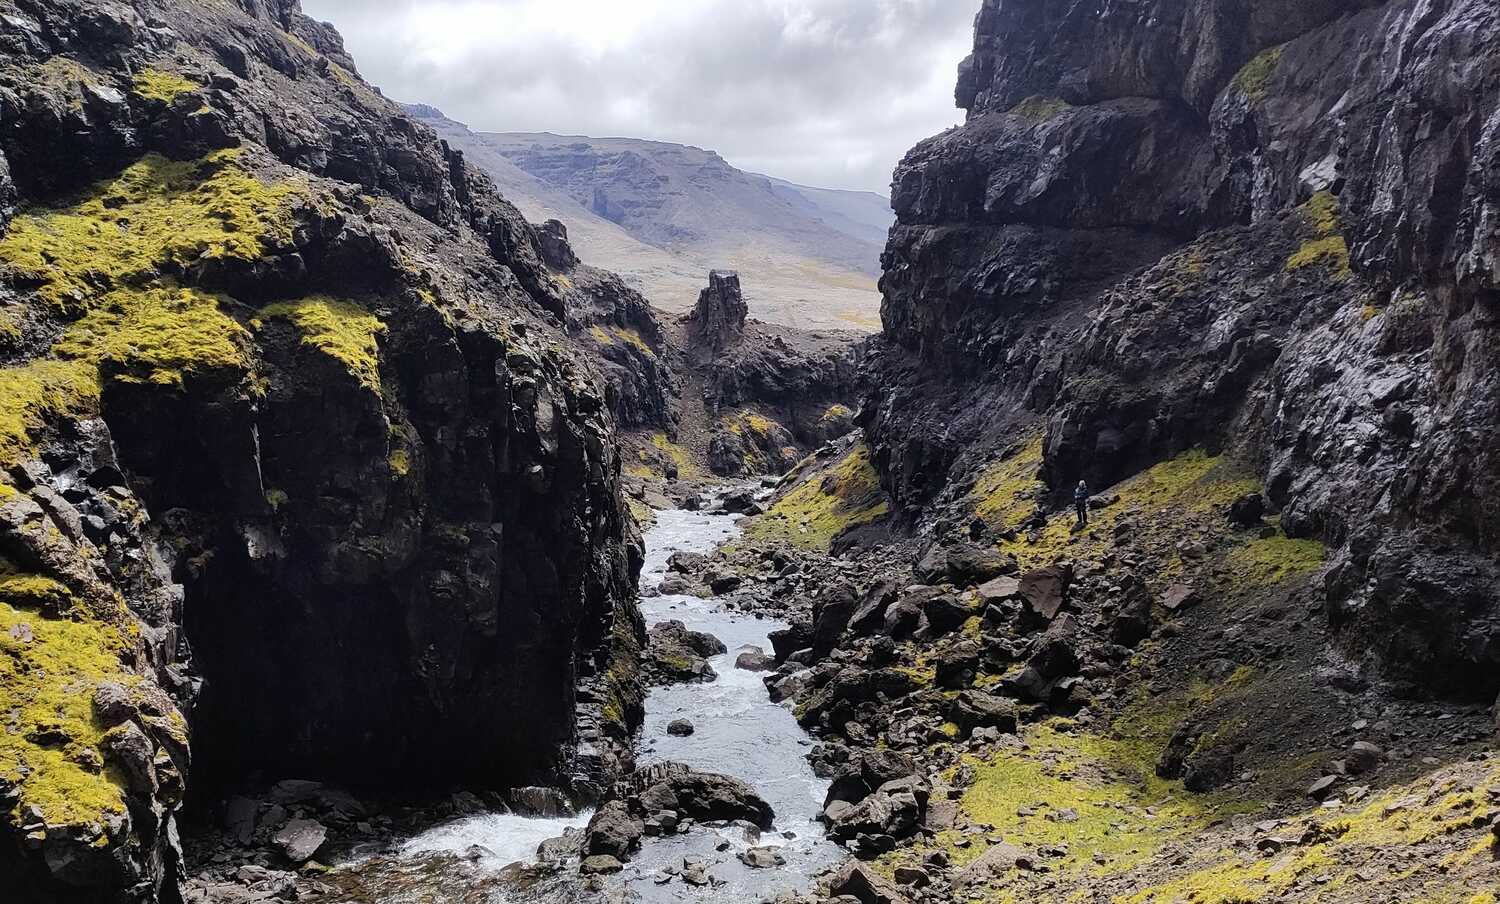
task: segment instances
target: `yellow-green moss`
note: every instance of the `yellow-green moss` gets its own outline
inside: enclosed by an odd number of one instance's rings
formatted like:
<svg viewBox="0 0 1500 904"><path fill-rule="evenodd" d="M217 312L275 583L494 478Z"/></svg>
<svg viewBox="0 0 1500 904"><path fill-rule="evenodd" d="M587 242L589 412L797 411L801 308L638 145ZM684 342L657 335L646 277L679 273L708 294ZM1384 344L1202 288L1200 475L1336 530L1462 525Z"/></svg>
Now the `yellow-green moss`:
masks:
<svg viewBox="0 0 1500 904"><path fill-rule="evenodd" d="M125 812L120 780L104 767L103 730L92 710L93 689L100 681L136 682L120 665L128 644L115 628L90 620L50 619L0 601L0 777L19 788L19 802L7 816L14 821L26 807L38 806L49 823L77 825L97 824L104 815Z"/></svg>
<svg viewBox="0 0 1500 904"><path fill-rule="evenodd" d="M747 530L747 535L754 540L783 541L804 549L827 551L838 536L855 527L875 522L889 515L889 507L880 490L879 479L872 462L869 448L861 443L850 450L840 462L823 475L810 477L777 500L766 514L756 519Z"/></svg>
<svg viewBox="0 0 1500 904"><path fill-rule="evenodd" d="M37 575L0 572L0 601L18 609L39 610L44 608L57 612L67 612L72 610L76 602L74 595L65 586L53 579Z"/></svg>
<svg viewBox="0 0 1500 904"><path fill-rule="evenodd" d="M113 379L180 388L188 375L228 370L248 371L248 332L219 308L224 299L192 289L155 288L139 291L123 290L110 293L66 332L51 351L61 357L105 364Z"/></svg>
<svg viewBox="0 0 1500 904"><path fill-rule="evenodd" d="M590 328L589 332L594 339L601 344L607 346L622 342L634 348L648 358L656 358L656 353L636 329L613 325L605 326L596 324Z"/></svg>
<svg viewBox="0 0 1500 904"><path fill-rule="evenodd" d="M1290 272L1317 265L1327 265L1336 277L1345 278L1351 274L1351 260L1347 242L1342 233L1338 199L1330 192L1323 191L1317 193L1299 209L1314 235L1303 243L1286 262L1285 267Z"/></svg>
<svg viewBox="0 0 1500 904"><path fill-rule="evenodd" d="M1169 551L1181 538L1181 530L1186 519L1226 505L1249 492L1259 491L1260 485L1239 464L1195 449L1157 465L1109 490L1119 498L1119 502L1092 513L1090 530L1076 535L1071 516L1052 517L1035 538L1024 536L998 544L1002 550L1016 556L1023 569L1049 566L1064 556L1102 555L1111 545L1115 523L1132 510L1141 516L1137 540ZM979 508L980 515L993 523L1012 526L1033 508L1021 494L1033 452L1040 459L1039 439L1034 447L1029 447L1007 480L997 482L990 496L981 496L981 507L990 499L991 509ZM1167 581L1181 565L1164 555L1157 578ZM977 493L987 487L983 480Z"/></svg>
<svg viewBox="0 0 1500 904"><path fill-rule="evenodd" d="M1284 47L1278 46L1264 51L1256 56L1238 72L1234 80L1235 86L1252 101L1261 101L1266 97L1270 80L1277 69L1282 58Z"/></svg>
<svg viewBox="0 0 1500 904"><path fill-rule="evenodd" d="M668 458L676 467L678 471L678 476L684 479L694 479L702 476L703 472L686 448L672 441L665 433L659 432L650 435L650 442L653 447Z"/></svg>
<svg viewBox="0 0 1500 904"><path fill-rule="evenodd" d="M319 296L275 304L263 308L251 323L257 330L262 329L265 322L274 319L285 319L294 324L302 335L304 343L339 361L364 385L378 392L381 386L378 356L378 337L386 331L386 326L379 318L354 303Z"/></svg>
<svg viewBox="0 0 1500 904"><path fill-rule="evenodd" d="M1059 98L1040 95L1033 95L1022 100L1009 110L1009 114L1038 122L1048 122L1070 109L1071 105Z"/></svg>
<svg viewBox="0 0 1500 904"><path fill-rule="evenodd" d="M83 417L96 409L99 395L97 368L86 362L43 359L19 366L0 369L0 437L0 465L12 465L35 450L35 432L53 417Z"/></svg>
<svg viewBox="0 0 1500 904"><path fill-rule="evenodd" d="M294 225L289 208L295 198L305 193L305 188L291 183L268 185L256 179L240 163L241 151L226 149L192 162L174 162L155 154L146 156L113 179L97 185L75 205L57 210L25 214L16 218L0 243L0 262L27 279L40 283L39 296L59 311L75 314L87 309L98 297L118 288L144 286L158 280L163 272L182 270L203 259L255 260L265 256L271 247L290 244Z"/></svg>
<svg viewBox="0 0 1500 904"><path fill-rule="evenodd" d="M1014 526L1035 511L1038 497L1046 488L1037 477L1043 458L1043 440L1039 433L1027 441L1018 453L997 461L982 471L971 494L976 517L993 526L1004 528Z"/></svg>
<svg viewBox="0 0 1500 904"><path fill-rule="evenodd" d="M1266 587L1288 580L1307 576L1322 567L1326 557L1326 547L1316 540L1287 538L1283 536L1254 540L1229 552L1226 558L1234 584L1249 587Z"/></svg>
<svg viewBox="0 0 1500 904"><path fill-rule="evenodd" d="M820 423L826 424L837 421L846 420L853 417L854 412L846 405L835 403L828 408L820 417Z"/></svg>
<svg viewBox="0 0 1500 904"><path fill-rule="evenodd" d="M147 68L138 73L133 80L134 93L143 98L168 103L173 102L179 95L197 90L202 87L197 83L177 73L152 68Z"/></svg>

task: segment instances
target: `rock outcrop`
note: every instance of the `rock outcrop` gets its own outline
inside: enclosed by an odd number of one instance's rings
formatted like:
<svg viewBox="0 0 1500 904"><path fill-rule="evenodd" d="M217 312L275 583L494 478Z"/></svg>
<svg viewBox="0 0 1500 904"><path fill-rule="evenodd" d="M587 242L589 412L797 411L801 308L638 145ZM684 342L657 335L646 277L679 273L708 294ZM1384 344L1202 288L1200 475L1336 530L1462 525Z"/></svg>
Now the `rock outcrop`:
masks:
<svg viewBox="0 0 1500 904"><path fill-rule="evenodd" d="M0 247L0 803L0 867L9 901L130 902L174 899L179 867L173 814L188 793L208 794L254 772L404 788L578 783L598 790L619 766L607 744L640 715L634 656L645 634L632 600L641 547L621 498L614 417L657 417L656 388L609 388L587 357L568 350L570 311L612 307L613 323L633 324L639 301L600 273L569 284L556 250L457 156L360 80L333 30L305 18L295 2L223 4L33 2L0 17L1 207L13 208ZM317 834L305 826L286 842L301 853ZM600 741L575 759L577 741Z"/></svg>
<svg viewBox="0 0 1500 904"><path fill-rule="evenodd" d="M1487 701L1500 689L1500 572L1496 568L1500 482L1496 314L1500 299L1500 12L1489 2L1276 2L1163 0L1106 7L986 0L957 93L967 124L917 146L896 171L894 204L900 217L885 255L883 338L872 350L872 392L864 421L886 488L908 513L973 489L986 461L1015 455L1027 437L1040 436L1041 474L1055 504L1080 477L1103 487L1196 446L1251 461L1287 533L1328 546L1327 615L1346 649L1412 690ZM1018 512L1001 528L1020 530L1029 512Z"/></svg>

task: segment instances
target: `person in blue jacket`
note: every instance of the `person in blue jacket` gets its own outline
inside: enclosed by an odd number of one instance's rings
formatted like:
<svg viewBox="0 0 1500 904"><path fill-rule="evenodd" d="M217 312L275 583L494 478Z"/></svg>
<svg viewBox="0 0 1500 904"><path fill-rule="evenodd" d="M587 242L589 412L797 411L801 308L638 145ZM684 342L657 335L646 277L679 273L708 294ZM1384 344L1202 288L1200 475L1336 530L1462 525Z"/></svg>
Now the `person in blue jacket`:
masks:
<svg viewBox="0 0 1500 904"><path fill-rule="evenodd" d="M1077 516L1077 526L1081 529L1088 526L1089 516L1089 501L1091 494L1086 481L1080 480L1074 492L1074 497Z"/></svg>

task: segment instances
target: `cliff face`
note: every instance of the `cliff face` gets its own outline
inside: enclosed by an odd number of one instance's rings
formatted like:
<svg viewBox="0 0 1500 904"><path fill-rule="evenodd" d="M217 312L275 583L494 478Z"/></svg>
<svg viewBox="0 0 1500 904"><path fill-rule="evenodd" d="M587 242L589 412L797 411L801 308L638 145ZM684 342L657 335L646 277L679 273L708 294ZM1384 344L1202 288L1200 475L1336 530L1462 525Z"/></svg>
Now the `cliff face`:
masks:
<svg viewBox="0 0 1500 904"><path fill-rule="evenodd" d="M223 4L115 3L21 0L0 15L0 202L6 209L0 256L0 871L19 901L148 901L177 878L173 815L186 793L236 782L251 771L410 787L598 780L609 758L574 763L579 681L587 681L585 739L620 734L639 700L632 673L615 665L641 633L632 598L640 545L621 501L613 412L626 413L587 359L570 351L563 322L589 303L616 304L602 274L581 289L546 263L538 234L461 159L359 80L335 32L304 17L294 2Z"/></svg>
<svg viewBox="0 0 1500 904"><path fill-rule="evenodd" d="M1500 358L1500 13L1491 2L1276 2L1159 0L1099 5L987 0L977 19L975 52L961 69L958 97L968 123L916 147L896 172L894 203L900 218L885 255L883 323L866 426L888 489L909 512L969 492L984 461L1011 453L1033 431L1042 434L1042 474L1056 499L1081 478L1103 487L1198 445L1251 463L1288 534L1328 545L1327 615L1347 650L1415 691L1491 700L1500 687L1500 573L1494 562L1500 539Z"/></svg>

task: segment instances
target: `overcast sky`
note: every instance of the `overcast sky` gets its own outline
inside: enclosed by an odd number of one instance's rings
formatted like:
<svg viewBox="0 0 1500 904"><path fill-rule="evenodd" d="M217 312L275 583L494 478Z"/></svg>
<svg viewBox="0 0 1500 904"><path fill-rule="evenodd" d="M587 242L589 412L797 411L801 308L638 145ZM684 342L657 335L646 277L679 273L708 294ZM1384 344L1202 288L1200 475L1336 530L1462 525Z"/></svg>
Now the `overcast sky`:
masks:
<svg viewBox="0 0 1500 904"><path fill-rule="evenodd" d="M957 65L970 48L972 22L981 0L378 0L302 0L307 14L336 24L366 79L397 101L429 103L480 131L546 131L602 137L637 137L691 144L716 150L738 167L816 186L888 192L892 169L909 146L962 120L952 101Z"/></svg>

